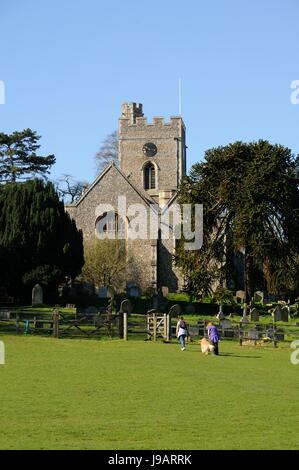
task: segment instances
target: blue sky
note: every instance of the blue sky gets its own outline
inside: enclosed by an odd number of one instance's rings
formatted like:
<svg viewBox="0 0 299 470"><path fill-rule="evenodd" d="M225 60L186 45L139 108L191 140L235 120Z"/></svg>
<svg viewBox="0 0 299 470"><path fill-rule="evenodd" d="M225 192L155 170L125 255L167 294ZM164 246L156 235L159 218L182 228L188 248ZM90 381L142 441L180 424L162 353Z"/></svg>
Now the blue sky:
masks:
<svg viewBox="0 0 299 470"><path fill-rule="evenodd" d="M95 174L94 156L105 136L116 128L122 102L129 101L143 102L146 116L162 115L167 117L178 114L178 78L183 77L183 115L187 128L188 166L202 159L206 149L238 140L248 141L263 138L289 146L295 153L299 153L299 107L290 103L291 82L299 78L298 46L299 42L299 0L153 0L149 1L121 0L0 0L0 80L4 81L6 89L6 103L0 106L0 128L3 133L30 127L42 135L41 150L44 154L54 153L58 159L51 176L56 179L63 173L69 173L78 179L92 180Z"/></svg>

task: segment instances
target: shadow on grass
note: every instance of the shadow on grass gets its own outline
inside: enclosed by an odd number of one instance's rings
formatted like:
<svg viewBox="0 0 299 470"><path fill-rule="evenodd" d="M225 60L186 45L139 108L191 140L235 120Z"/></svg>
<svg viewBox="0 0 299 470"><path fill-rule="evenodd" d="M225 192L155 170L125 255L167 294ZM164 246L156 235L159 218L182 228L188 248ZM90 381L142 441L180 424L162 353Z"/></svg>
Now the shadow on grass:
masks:
<svg viewBox="0 0 299 470"><path fill-rule="evenodd" d="M244 358L248 358L253 359L262 358L262 356L251 356L243 355L239 355L232 353L219 353L219 356L224 357L231 357Z"/></svg>

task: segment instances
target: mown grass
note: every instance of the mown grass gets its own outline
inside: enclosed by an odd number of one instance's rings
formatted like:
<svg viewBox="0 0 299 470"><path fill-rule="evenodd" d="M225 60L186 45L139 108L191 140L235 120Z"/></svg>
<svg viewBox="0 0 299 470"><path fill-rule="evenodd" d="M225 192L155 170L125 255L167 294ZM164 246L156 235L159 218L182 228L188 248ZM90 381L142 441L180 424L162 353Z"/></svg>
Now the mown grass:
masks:
<svg viewBox="0 0 299 470"><path fill-rule="evenodd" d="M0 367L1 412L0 417L0 449L238 449L299 449L299 443L297 426L299 410L298 392L299 386L299 366L290 364L290 348L242 348L235 343L221 342L221 357L201 356L197 343L188 345L186 352L180 352L179 345L136 341L112 341L56 340L52 338L9 336L0 336L6 347L6 365Z"/></svg>

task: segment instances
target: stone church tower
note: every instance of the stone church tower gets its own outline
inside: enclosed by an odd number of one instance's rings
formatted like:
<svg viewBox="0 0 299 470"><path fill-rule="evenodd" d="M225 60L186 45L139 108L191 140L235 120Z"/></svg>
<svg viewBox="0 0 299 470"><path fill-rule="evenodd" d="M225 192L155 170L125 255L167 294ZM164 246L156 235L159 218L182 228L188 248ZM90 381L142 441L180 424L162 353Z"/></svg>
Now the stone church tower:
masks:
<svg viewBox="0 0 299 470"><path fill-rule="evenodd" d="M120 168L136 185L147 192L161 207L176 193L181 179L186 173L186 159L185 126L181 117L171 117L170 122L165 124L163 117L153 117L153 123L148 123L146 118L143 114L143 108L142 104L131 103L129 104L125 103L122 107L122 114L119 120L119 150Z"/></svg>
<svg viewBox="0 0 299 470"><path fill-rule="evenodd" d="M84 238L96 237L98 224L102 217L97 210L98 204L111 204L116 208L119 196L126 196L127 205L134 204L141 204L148 210L154 206L157 214L175 204L177 190L181 180L186 172L186 159L185 126L181 116L170 117L170 122L164 122L163 117L154 117L152 123L148 123L144 116L142 104L126 103L122 105L122 112L119 121L119 166L111 164L101 173L75 204L65 207L70 215L76 222L78 228L82 229ZM126 245L128 254L133 261L134 268L127 276L126 284L136 283L143 291L150 287L158 288L166 285L172 293L182 287L181 275L174 266L173 257L175 250L175 241L173 235L167 239L126 239ZM125 220L120 220L120 216L116 213L116 218L109 224L115 227L122 225L124 231L130 223L129 217ZM121 290L126 286L116 286Z"/></svg>

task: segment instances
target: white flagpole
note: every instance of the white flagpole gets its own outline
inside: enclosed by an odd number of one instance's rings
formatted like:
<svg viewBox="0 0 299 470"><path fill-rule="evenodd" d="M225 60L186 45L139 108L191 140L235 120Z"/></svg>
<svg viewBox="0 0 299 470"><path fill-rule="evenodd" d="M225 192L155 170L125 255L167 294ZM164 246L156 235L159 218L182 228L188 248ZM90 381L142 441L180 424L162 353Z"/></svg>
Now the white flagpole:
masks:
<svg viewBox="0 0 299 470"><path fill-rule="evenodd" d="M179 114L181 117L182 113L182 80L183 79L179 78Z"/></svg>

